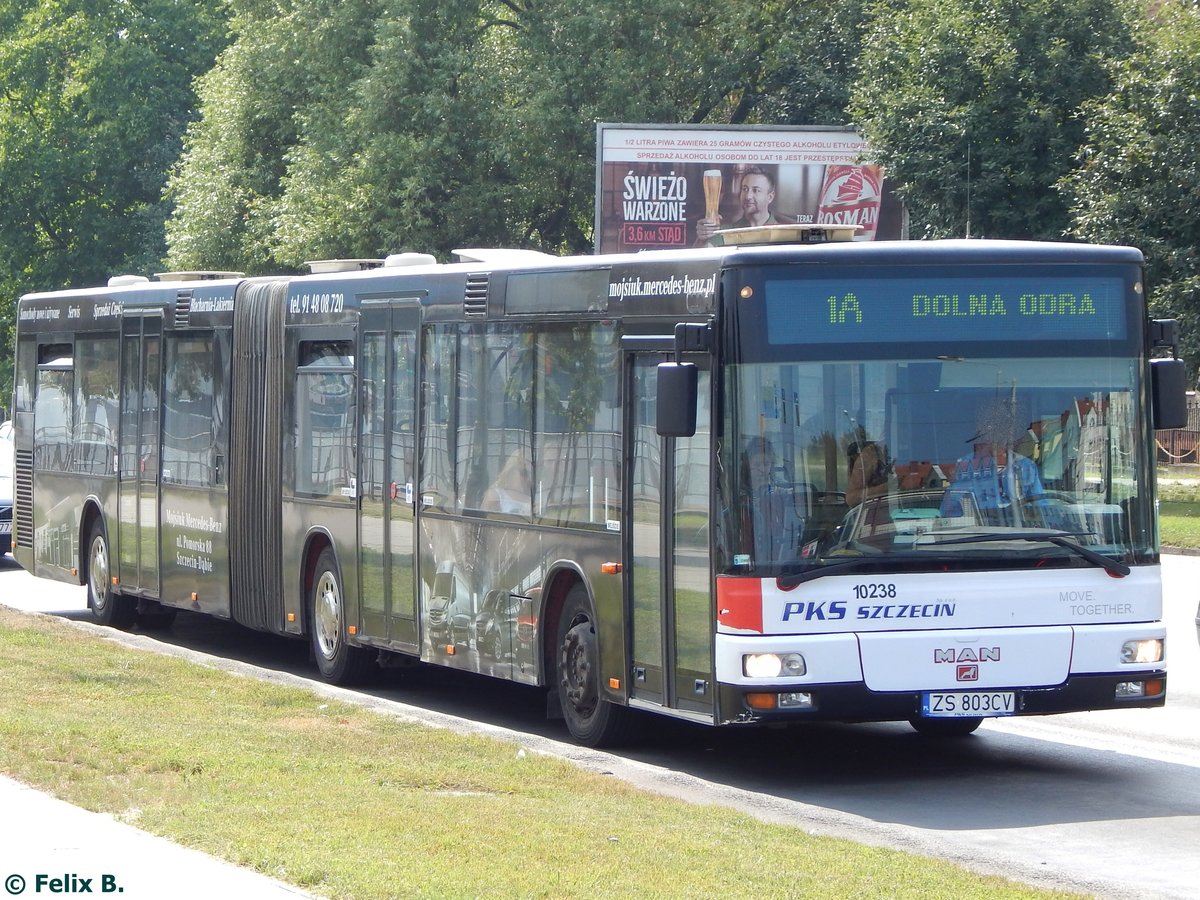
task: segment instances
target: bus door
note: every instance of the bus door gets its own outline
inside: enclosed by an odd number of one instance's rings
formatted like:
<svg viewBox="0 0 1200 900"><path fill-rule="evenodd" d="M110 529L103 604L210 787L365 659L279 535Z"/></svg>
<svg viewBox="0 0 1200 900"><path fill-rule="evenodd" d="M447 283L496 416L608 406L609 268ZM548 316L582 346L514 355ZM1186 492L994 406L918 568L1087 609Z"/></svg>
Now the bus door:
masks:
<svg viewBox="0 0 1200 900"><path fill-rule="evenodd" d="M119 579L123 591L159 594L160 411L162 314L158 311L143 314L126 310L122 320L120 395L121 401L118 476L119 512Z"/></svg>
<svg viewBox="0 0 1200 900"><path fill-rule="evenodd" d="M418 646L415 564L415 491L418 300L364 303L361 314L359 451L361 634L416 650Z"/></svg>
<svg viewBox="0 0 1200 900"><path fill-rule="evenodd" d="M632 512L626 534L625 594L632 649L630 695L637 704L665 708L710 718L715 706L712 652L714 624L710 569L710 374L706 362L701 362L697 432L692 438L663 438L656 431L657 365L670 359L665 353L629 353L625 454L630 466L626 480L626 509Z"/></svg>

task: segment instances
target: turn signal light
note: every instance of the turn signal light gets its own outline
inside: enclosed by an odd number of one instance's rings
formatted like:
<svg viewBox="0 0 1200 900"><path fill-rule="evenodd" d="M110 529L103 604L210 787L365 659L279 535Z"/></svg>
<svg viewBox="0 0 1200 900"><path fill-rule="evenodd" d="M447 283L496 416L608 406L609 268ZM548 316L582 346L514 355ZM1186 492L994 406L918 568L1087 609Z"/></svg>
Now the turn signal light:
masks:
<svg viewBox="0 0 1200 900"><path fill-rule="evenodd" d="M1135 681L1121 682L1116 685L1115 696L1116 701L1160 696L1165 691L1165 683L1163 679L1149 679L1144 681Z"/></svg>
<svg viewBox="0 0 1200 900"><path fill-rule="evenodd" d="M772 710L777 708L778 699L778 695L773 693L754 692L745 694L745 701L747 705L753 709L764 710Z"/></svg>

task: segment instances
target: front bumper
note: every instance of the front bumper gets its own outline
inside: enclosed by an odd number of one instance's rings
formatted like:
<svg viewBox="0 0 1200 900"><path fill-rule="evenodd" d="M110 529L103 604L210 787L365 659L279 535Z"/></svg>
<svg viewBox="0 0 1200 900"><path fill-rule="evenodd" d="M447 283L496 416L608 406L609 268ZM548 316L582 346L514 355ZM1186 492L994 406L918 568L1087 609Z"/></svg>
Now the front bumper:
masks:
<svg viewBox="0 0 1200 900"><path fill-rule="evenodd" d="M920 692L879 692L870 690L862 682L833 684L756 686L722 684L719 689L719 721L723 724L788 724L808 721L843 722L905 721L920 715L922 697ZM1161 707L1166 699L1166 670L1095 675L1075 675L1059 686L1030 688L1008 687L1016 693L1016 715L1038 715L1108 709ZM798 692L810 694L812 707L764 709L751 707L747 694ZM1117 685L1133 681L1161 682L1161 689L1150 697L1117 697Z"/></svg>

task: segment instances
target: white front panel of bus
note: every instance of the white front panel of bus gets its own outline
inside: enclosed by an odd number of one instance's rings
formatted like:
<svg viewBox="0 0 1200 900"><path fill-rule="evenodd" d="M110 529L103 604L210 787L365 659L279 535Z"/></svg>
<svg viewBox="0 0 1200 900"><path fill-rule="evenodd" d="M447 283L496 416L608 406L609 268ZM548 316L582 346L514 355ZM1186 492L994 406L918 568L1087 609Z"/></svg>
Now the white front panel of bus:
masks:
<svg viewBox="0 0 1200 900"><path fill-rule="evenodd" d="M1159 566L1136 567L1126 578L1113 577L1101 568L1045 570L905 574L837 575L814 579L787 591L779 588L775 579L754 580L761 589L761 617L742 613L736 622L729 619L718 623L718 631L729 634L799 634L902 631L991 627L1102 624L1124 622L1159 622L1162 611L1161 579ZM746 597L751 605L758 599Z"/></svg>
<svg viewBox="0 0 1200 900"><path fill-rule="evenodd" d="M1019 686L1030 687L1059 685L1067 679L1072 655L1073 630L1068 627L1052 628L1018 628L860 635L861 660L866 687L879 691L896 691L950 689L976 689Z"/></svg>

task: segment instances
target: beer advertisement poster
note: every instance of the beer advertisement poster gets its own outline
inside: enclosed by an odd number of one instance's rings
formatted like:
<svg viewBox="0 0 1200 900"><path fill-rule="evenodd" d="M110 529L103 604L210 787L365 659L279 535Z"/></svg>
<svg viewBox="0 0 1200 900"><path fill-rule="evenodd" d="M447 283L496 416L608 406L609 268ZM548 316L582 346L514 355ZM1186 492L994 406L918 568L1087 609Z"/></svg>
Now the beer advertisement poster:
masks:
<svg viewBox="0 0 1200 900"><path fill-rule="evenodd" d="M718 245L723 242L720 230L770 224L807 223L858 226L856 241L904 238L904 212L879 166L869 163L865 141L853 129L828 127L634 125L600 124L597 137L596 252L603 253Z"/></svg>

